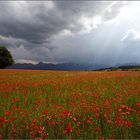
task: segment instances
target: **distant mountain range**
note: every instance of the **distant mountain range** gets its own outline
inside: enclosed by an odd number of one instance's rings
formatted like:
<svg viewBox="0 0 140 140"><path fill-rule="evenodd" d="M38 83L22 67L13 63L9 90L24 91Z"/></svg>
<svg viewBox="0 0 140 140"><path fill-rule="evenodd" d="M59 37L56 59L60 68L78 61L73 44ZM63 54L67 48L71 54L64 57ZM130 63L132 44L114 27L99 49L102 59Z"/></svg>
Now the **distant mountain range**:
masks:
<svg viewBox="0 0 140 140"><path fill-rule="evenodd" d="M22 63L17 63L13 65L6 67L9 69L25 69L40 70L108 70L123 69L125 70L126 69L140 68L140 64L134 63L118 64L115 65L111 67L106 65L92 64L83 63L85 64L68 63L61 63L57 64L47 63L40 62L37 64L26 63L20 64Z"/></svg>
<svg viewBox="0 0 140 140"><path fill-rule="evenodd" d="M13 65L6 67L9 69L26 69L41 70L94 70L103 68L107 67L106 65L90 64L84 64L68 63L64 63L54 64L50 63L46 64L48 63L39 62L38 64L25 63L21 64L22 63L17 63Z"/></svg>

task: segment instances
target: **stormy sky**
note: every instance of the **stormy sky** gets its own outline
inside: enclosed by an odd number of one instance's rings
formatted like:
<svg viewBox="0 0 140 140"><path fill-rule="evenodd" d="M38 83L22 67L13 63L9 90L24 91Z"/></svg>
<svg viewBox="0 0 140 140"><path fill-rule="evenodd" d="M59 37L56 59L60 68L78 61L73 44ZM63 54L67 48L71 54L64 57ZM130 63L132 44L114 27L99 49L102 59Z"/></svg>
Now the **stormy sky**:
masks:
<svg viewBox="0 0 140 140"><path fill-rule="evenodd" d="M81 1L80 0L74 1L60 1L0 1L0 45L5 45L14 57L15 62L26 63L37 63L41 61L48 63L61 63L65 62L78 63L84 63L103 64L112 65L120 63L140 63L140 8L140 1Z"/></svg>

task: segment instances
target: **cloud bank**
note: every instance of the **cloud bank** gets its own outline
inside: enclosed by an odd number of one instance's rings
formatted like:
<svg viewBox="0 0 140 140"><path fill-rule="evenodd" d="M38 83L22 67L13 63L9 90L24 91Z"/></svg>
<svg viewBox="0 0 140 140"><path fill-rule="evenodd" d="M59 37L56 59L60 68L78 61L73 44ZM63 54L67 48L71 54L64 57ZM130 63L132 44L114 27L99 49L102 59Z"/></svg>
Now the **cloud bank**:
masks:
<svg viewBox="0 0 140 140"><path fill-rule="evenodd" d="M113 54L117 49L118 44L114 46L114 49L111 47L113 42L115 42L123 36L116 36L116 40L110 35L116 33L111 30L113 30L112 25L117 24L117 19L121 12L124 7L130 5L126 2L117 1L119 2L105 1L43 1L39 2L35 1L10 1L6 2L2 1L0 3L0 45L6 45L13 55L16 62L37 62L41 61L58 63L65 62L90 63L113 63L116 59ZM135 32L131 30L123 37L122 42L128 42L132 40L139 42L139 38Z"/></svg>

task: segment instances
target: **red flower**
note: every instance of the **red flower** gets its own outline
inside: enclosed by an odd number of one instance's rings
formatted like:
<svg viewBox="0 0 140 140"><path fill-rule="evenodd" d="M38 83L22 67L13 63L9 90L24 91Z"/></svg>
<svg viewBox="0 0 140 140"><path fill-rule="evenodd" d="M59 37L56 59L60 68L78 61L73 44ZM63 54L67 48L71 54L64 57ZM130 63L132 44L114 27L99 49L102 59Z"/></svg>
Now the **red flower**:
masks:
<svg viewBox="0 0 140 140"><path fill-rule="evenodd" d="M87 108L89 106L85 105L84 104L83 108Z"/></svg>
<svg viewBox="0 0 140 140"><path fill-rule="evenodd" d="M81 135L80 134L80 130L77 130L76 133L77 136Z"/></svg>
<svg viewBox="0 0 140 140"><path fill-rule="evenodd" d="M39 127L35 125L34 124L33 128L36 129Z"/></svg>
<svg viewBox="0 0 140 140"><path fill-rule="evenodd" d="M13 121L17 120L17 118L12 118Z"/></svg>
<svg viewBox="0 0 140 140"><path fill-rule="evenodd" d="M51 123L52 128L53 127L55 126L55 122L53 120Z"/></svg>
<svg viewBox="0 0 140 140"><path fill-rule="evenodd" d="M40 126L40 130L37 132L40 134L44 131L45 127L44 126Z"/></svg>
<svg viewBox="0 0 140 140"><path fill-rule="evenodd" d="M127 106L125 105L121 105L122 110L123 109L127 108Z"/></svg>
<svg viewBox="0 0 140 140"><path fill-rule="evenodd" d="M6 116L10 117L12 115L7 109L6 112Z"/></svg>
<svg viewBox="0 0 140 140"><path fill-rule="evenodd" d="M15 122L10 122L10 126L11 125Z"/></svg>
<svg viewBox="0 0 140 140"><path fill-rule="evenodd" d="M104 136L103 138L101 135L99 140L104 140Z"/></svg>
<svg viewBox="0 0 140 140"><path fill-rule="evenodd" d="M99 132L100 130L101 129L97 127L95 130L97 131L95 132Z"/></svg>
<svg viewBox="0 0 140 140"><path fill-rule="evenodd" d="M111 140L115 140L112 136L110 139Z"/></svg>
<svg viewBox="0 0 140 140"><path fill-rule="evenodd" d="M44 133L43 138L46 138L49 134L50 133Z"/></svg>
<svg viewBox="0 0 140 140"><path fill-rule="evenodd" d="M140 108L140 103L136 103L135 105Z"/></svg>
<svg viewBox="0 0 140 140"><path fill-rule="evenodd" d="M0 140L2 140L2 135L0 135Z"/></svg>
<svg viewBox="0 0 140 140"><path fill-rule="evenodd" d="M4 118L0 118L0 122L7 123L9 121Z"/></svg>
<svg viewBox="0 0 140 140"><path fill-rule="evenodd" d="M14 126L12 129L13 132L16 132L16 128Z"/></svg>
<svg viewBox="0 0 140 140"><path fill-rule="evenodd" d="M78 125L82 124L82 122L78 121L80 122L77 122Z"/></svg>
<svg viewBox="0 0 140 140"><path fill-rule="evenodd" d="M52 117L50 116L45 117L48 119L46 120L51 120Z"/></svg>
<svg viewBox="0 0 140 140"><path fill-rule="evenodd" d="M31 136L34 136L36 134L34 133L36 132L32 131L30 132Z"/></svg>
<svg viewBox="0 0 140 140"><path fill-rule="evenodd" d="M37 119L34 119L33 123L35 124L39 121Z"/></svg>
<svg viewBox="0 0 140 140"><path fill-rule="evenodd" d="M130 122L125 122L125 123L127 127L131 127L132 125L132 123Z"/></svg>
<svg viewBox="0 0 140 140"><path fill-rule="evenodd" d="M92 122L89 118L86 122L87 124L91 124Z"/></svg>
<svg viewBox="0 0 140 140"><path fill-rule="evenodd" d="M40 130L42 131L46 128L44 126L40 126Z"/></svg>
<svg viewBox="0 0 140 140"><path fill-rule="evenodd" d="M109 125L110 124L113 124L113 121L112 120L108 120Z"/></svg>
<svg viewBox="0 0 140 140"><path fill-rule="evenodd" d="M96 113L95 116L98 117L99 115L99 113Z"/></svg>
<svg viewBox="0 0 140 140"><path fill-rule="evenodd" d="M36 138L34 139L36 140L42 140L42 138L38 137Z"/></svg>
<svg viewBox="0 0 140 140"><path fill-rule="evenodd" d="M77 120L76 117L73 117L73 120L76 121Z"/></svg>
<svg viewBox="0 0 140 140"><path fill-rule="evenodd" d="M67 125L67 129L66 129L68 133L72 132L72 129L70 121Z"/></svg>

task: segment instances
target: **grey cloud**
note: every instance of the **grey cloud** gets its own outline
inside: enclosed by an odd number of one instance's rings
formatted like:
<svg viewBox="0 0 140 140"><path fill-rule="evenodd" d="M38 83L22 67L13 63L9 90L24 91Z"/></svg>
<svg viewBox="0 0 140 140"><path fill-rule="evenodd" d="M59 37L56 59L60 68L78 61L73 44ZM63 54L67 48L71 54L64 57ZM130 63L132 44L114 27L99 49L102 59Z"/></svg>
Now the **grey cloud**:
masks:
<svg viewBox="0 0 140 140"><path fill-rule="evenodd" d="M0 6L0 9L4 12L0 12L1 17L0 22L0 34L3 35L9 35L15 38L21 38L26 40L30 42L37 43L41 43L45 41L48 41L48 39L53 33L57 33L59 25L57 26L52 26L54 22L50 22L53 16L54 15L46 14L47 10L43 12L43 8L44 2L39 3L35 2L27 2L23 3L23 4L17 1L18 2L14 2L10 1L12 2L7 3L9 2L2 3ZM45 14L49 16L46 16L46 21L48 20L48 22L46 22L42 19L39 19L38 13L42 11L42 15ZM59 21L56 17L55 19L57 22L57 20ZM48 3L50 2L45 2Z"/></svg>
<svg viewBox="0 0 140 140"><path fill-rule="evenodd" d="M61 61L59 62L66 61L85 61L90 62L93 58L91 48L87 48L89 39L88 38L84 44L79 38L76 42L75 39L71 38L70 44L64 43L60 43L59 39L59 35L66 30L70 32L74 35L85 29L85 24L81 21L81 17L85 17L89 19L89 20L93 18L97 15L101 16L105 20L103 21L109 20L117 16L118 12L120 8L121 2L116 3L112 7L112 13L106 13L107 8L112 5L112 1L43 1L39 2L33 1L16 1L2 2L1 0L0 5L0 44L5 44L12 52L16 60L23 59L27 59L37 61ZM79 50L78 54L75 50ZM56 41L56 44L52 43Z"/></svg>
<svg viewBox="0 0 140 140"><path fill-rule="evenodd" d="M139 55L140 49L140 34L133 29L129 29L125 34L121 40L121 41L123 44L121 48L121 50L119 56L118 61L122 63L139 63L140 59Z"/></svg>
<svg viewBox="0 0 140 140"><path fill-rule="evenodd" d="M126 3L119 1L114 1L116 2L112 2L112 4L108 6L108 10L107 8L103 15L103 17L105 21L108 20L113 19L119 15L121 8L128 5L127 1Z"/></svg>
<svg viewBox="0 0 140 140"><path fill-rule="evenodd" d="M36 62L39 61L51 61L50 50L48 48L44 47L40 46L42 47L38 47L30 48L30 50L25 47L22 45L18 46L20 47L10 48L9 49L10 51L14 57L14 59L19 60L31 60Z"/></svg>
<svg viewBox="0 0 140 140"><path fill-rule="evenodd" d="M112 2L96 2L86 1L88 2L83 1L77 2L79 1L66 1L68 2L62 1L52 1L52 7L47 5L49 5L51 1L43 2L30 2L26 1L23 3L19 1L15 2L11 1L9 2L0 2L0 34L4 36L10 35L11 36L15 38L21 38L34 43L41 43L47 41L49 41L49 38L65 29L70 30L73 32L80 31L83 27L83 23L79 23L78 21L81 16L86 16L92 17L97 14L100 14L103 9L111 3Z"/></svg>
<svg viewBox="0 0 140 140"><path fill-rule="evenodd" d="M138 43L139 45L140 43L140 34L135 31L134 29L132 29L128 30L128 31L122 39L123 42L127 44L133 44L133 45Z"/></svg>

